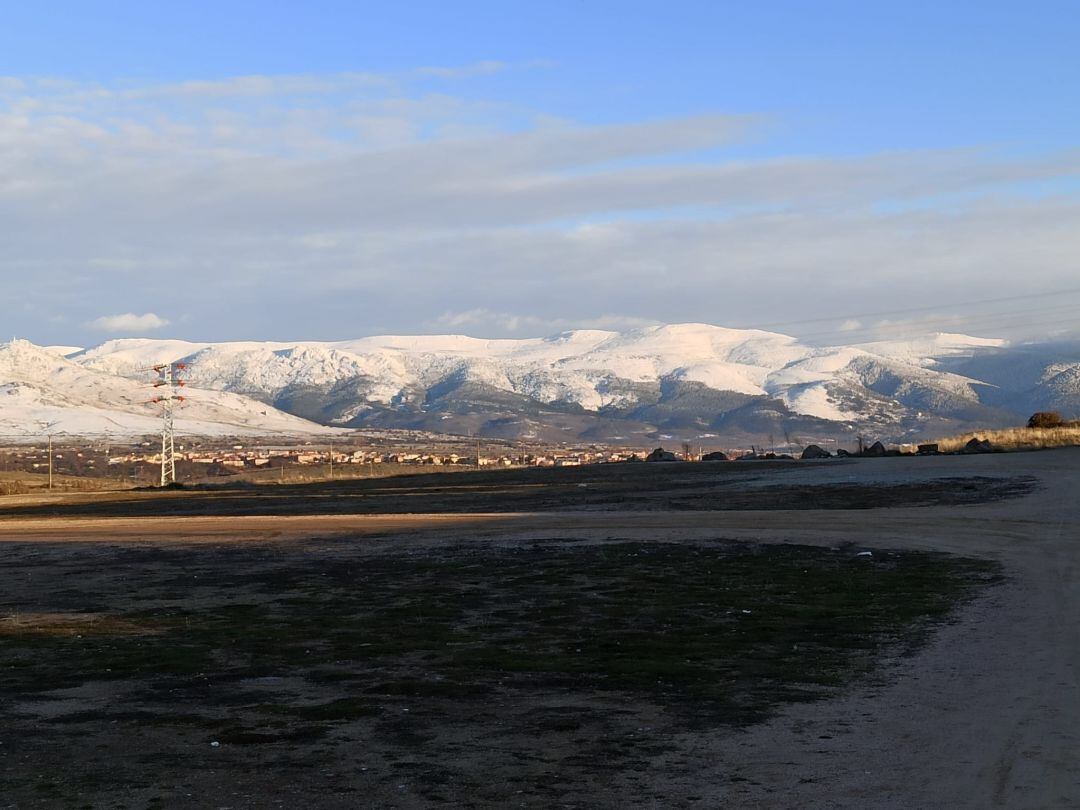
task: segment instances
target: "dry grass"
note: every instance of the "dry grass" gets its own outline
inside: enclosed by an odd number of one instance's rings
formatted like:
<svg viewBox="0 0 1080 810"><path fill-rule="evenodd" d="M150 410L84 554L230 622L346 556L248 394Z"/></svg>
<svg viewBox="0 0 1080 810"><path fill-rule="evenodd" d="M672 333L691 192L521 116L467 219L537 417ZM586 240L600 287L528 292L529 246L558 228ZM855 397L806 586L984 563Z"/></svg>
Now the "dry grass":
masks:
<svg viewBox="0 0 1080 810"><path fill-rule="evenodd" d="M0 617L0 636L51 636L76 637L102 635L107 636L124 636L153 634L158 631L140 625L126 619L99 613L72 613L16 612Z"/></svg>
<svg viewBox="0 0 1080 810"><path fill-rule="evenodd" d="M226 484L235 481L242 481L261 484L303 484L320 482L385 478L408 475L467 472L473 472L477 469L470 465L423 465L390 463L385 462L377 464L334 464L332 476L328 464L303 465L288 465L283 469L279 467L240 470L235 476L227 476L217 479ZM505 468L486 467L485 471L501 470ZM211 482L216 479L206 479Z"/></svg>
<svg viewBox="0 0 1080 810"><path fill-rule="evenodd" d="M1031 428L1023 427L995 430L978 431L937 440L941 452L953 452L961 449L973 438L988 440L997 448L1008 451L1041 449L1080 445L1080 425L1052 428Z"/></svg>
<svg viewBox="0 0 1080 810"><path fill-rule="evenodd" d="M49 479L47 473L13 472L0 472L0 495L22 495L49 489ZM94 491L132 488L132 483L118 481L112 478L85 476L61 475L53 475L53 489L59 491Z"/></svg>

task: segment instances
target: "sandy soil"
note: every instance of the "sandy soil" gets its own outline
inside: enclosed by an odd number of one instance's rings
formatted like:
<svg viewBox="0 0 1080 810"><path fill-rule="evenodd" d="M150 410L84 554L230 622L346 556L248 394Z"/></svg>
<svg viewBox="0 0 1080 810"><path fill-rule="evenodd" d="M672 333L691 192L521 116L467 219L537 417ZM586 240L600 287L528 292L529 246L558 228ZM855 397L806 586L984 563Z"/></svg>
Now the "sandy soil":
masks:
<svg viewBox="0 0 1080 810"><path fill-rule="evenodd" d="M98 541L119 543L289 541L294 538L379 536L409 546L460 540L463 526L474 536L507 543L561 537L668 540L709 537L831 545L846 541L867 548L933 549L998 560L1010 579L968 608L958 622L941 628L917 656L893 661L885 676L841 698L790 707L774 719L741 732L686 732L674 753L661 753L649 769L651 797L698 797L695 806L765 808L1080 808L1080 449L1034 453L920 459L918 466L894 459L864 460L846 465L806 467L785 478L824 481L934 480L960 476L1035 476L1041 486L1026 497L985 504L851 510L537 513L533 514L343 515L209 517L25 518L0 522L0 540ZM644 805L668 806L666 800L642 797L639 785L613 779L603 788L611 806Z"/></svg>

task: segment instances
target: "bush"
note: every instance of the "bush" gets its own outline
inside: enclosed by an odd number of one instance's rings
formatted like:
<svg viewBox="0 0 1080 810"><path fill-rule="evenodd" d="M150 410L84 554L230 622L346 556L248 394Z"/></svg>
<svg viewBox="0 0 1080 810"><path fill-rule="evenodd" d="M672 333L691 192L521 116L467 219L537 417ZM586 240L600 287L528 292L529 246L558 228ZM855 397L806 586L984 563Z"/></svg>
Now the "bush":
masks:
<svg viewBox="0 0 1080 810"><path fill-rule="evenodd" d="M1037 412L1030 417L1027 424L1028 428L1054 428L1064 426L1064 421L1059 413L1055 412Z"/></svg>

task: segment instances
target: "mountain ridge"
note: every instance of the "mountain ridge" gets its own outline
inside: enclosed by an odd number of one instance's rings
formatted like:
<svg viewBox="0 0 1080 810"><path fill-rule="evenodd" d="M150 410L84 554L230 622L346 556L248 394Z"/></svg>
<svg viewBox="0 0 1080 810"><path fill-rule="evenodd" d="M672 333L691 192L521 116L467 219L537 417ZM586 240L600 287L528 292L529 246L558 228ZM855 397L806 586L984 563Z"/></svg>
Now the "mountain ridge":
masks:
<svg viewBox="0 0 1080 810"><path fill-rule="evenodd" d="M155 395L149 374L144 367L141 380L112 374L73 362L52 347L40 347L26 341L17 340L0 346L0 436L39 436L43 430L74 435L145 435L160 431L160 412L152 401ZM328 433L328 428L301 419L232 392L184 388L184 404L176 411L176 427L179 432L201 435L257 435L267 433L314 435Z"/></svg>
<svg viewBox="0 0 1080 810"><path fill-rule="evenodd" d="M190 365L191 384L195 389L236 395L320 424L346 428L399 427L522 438L645 441L672 435L692 440L724 433L732 439L793 432L841 436L862 432L898 441L943 430L1012 425L1048 402L1073 417L1080 409L1080 346L1034 345L1009 346L1004 340L947 333L834 346L815 346L781 333L699 324L670 324L623 331L575 330L540 338L490 340L462 335L385 335L338 341L203 342L145 338L114 339L95 346L53 356L72 366L126 380L145 379L148 365L182 360Z"/></svg>

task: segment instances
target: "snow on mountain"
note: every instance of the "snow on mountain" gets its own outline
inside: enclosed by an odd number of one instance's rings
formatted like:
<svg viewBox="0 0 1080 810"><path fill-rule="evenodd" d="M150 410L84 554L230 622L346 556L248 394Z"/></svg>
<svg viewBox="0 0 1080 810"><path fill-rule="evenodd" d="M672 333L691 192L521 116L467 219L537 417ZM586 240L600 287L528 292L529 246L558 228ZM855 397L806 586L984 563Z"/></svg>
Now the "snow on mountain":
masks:
<svg viewBox="0 0 1080 810"><path fill-rule="evenodd" d="M208 345L176 340L136 339L117 339L108 341L95 347L85 349L67 357L72 361L87 368L130 377L145 376L147 370L158 364L170 362L186 356Z"/></svg>
<svg viewBox="0 0 1080 810"><path fill-rule="evenodd" d="M998 348L1007 345L1007 341L1000 339L980 338L966 335L950 333L936 333L914 339L879 341L859 344L854 347L871 354L921 365L932 365L940 359L969 356L984 350Z"/></svg>
<svg viewBox="0 0 1080 810"><path fill-rule="evenodd" d="M54 345L42 347L45 350L58 355L64 357L81 352L84 348L75 346Z"/></svg>
<svg viewBox="0 0 1080 810"><path fill-rule="evenodd" d="M459 335L379 336L332 342L197 342L125 338L71 353L39 350L50 391L62 391L75 369L111 380L118 376L145 383L151 365L182 360L189 363L192 389L239 399L213 402L223 423L281 424L282 411L324 424L458 430L509 436L522 426L549 425L553 436L624 434L627 419L639 433L661 427L772 432L780 422L813 430L868 428L885 435L908 435L929 421L944 424L1009 423L1033 403L1079 401L1077 351L1067 346L1045 356L1026 346L1023 353L1000 340L942 333L905 341L893 340L846 346L815 347L783 334L699 324L673 324L625 331L577 330L542 338L489 340ZM1025 387L1010 387L1010 362L1023 363ZM110 389L113 402L124 387Z"/></svg>
<svg viewBox="0 0 1080 810"><path fill-rule="evenodd" d="M151 375L144 372L135 379L113 374L68 360L58 352L18 340L0 346L0 433L7 435L40 435L45 424L53 433L133 435L152 433L160 429L160 413L151 400L156 393L150 384ZM268 405L234 393L188 387L184 389L185 403L177 410L176 425L178 432L201 435L293 434L326 433L329 429L282 412Z"/></svg>
<svg viewBox="0 0 1080 810"><path fill-rule="evenodd" d="M842 404L838 397L832 395L828 385L821 383L795 384L784 389L777 397L794 413L811 416L826 420L846 422L859 420L863 414Z"/></svg>
<svg viewBox="0 0 1080 810"><path fill-rule="evenodd" d="M1080 416L1080 363L1066 364L1056 363L1046 368L1038 390L1038 403L1041 409L1061 412L1069 417Z"/></svg>
<svg viewBox="0 0 1080 810"><path fill-rule="evenodd" d="M789 336L755 330L738 330L701 324L679 324L638 329L622 334L612 334L585 353L561 358L557 362L558 368L581 371L604 369L614 377L639 382L654 380L671 375L683 380L699 382L713 389L760 395L764 393L765 380L772 370L805 356L809 350Z"/></svg>
<svg viewBox="0 0 1080 810"><path fill-rule="evenodd" d="M310 410L312 397L338 397L341 404L323 415L339 423L353 419L368 406L416 406L451 391L500 392L541 403L577 406L588 411L631 408L663 381L695 383L715 391L779 399L793 412L823 419L849 421L860 417L852 389L882 387L904 396L928 388L978 402L972 381L932 370L937 359L1002 346L1002 341L943 333L907 342L891 341L848 347L813 348L790 336L765 331L732 329L704 324L674 324L617 332L594 330L570 331L546 338L487 340L459 335L379 336L329 343L201 343L141 339L115 340L73 355L72 360L87 367L130 376L151 364L182 359L192 363L192 380L202 387L245 394L271 402L303 398Z"/></svg>

